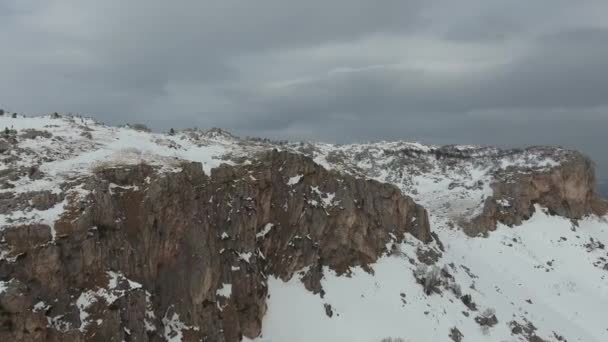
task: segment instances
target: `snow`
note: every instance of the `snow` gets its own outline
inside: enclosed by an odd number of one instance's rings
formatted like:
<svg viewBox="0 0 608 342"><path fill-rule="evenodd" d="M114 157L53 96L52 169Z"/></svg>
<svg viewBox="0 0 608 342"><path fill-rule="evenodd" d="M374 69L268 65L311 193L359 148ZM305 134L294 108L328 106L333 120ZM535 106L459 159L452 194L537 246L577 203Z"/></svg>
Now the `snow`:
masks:
<svg viewBox="0 0 608 342"><path fill-rule="evenodd" d="M497 204L503 207L510 207L511 205L509 200L507 199L501 199L496 201Z"/></svg>
<svg viewBox="0 0 608 342"><path fill-rule="evenodd" d="M386 256L373 265L374 275L355 267L350 277L340 277L327 268L322 283L325 294L324 299L307 291L297 276L287 282L274 278L269 279L268 313L264 318L262 336L253 341L346 341L350 342L377 341L387 337L402 337L406 341L447 341L450 328L457 327L464 335L464 341L520 341L519 337L511 334L510 321L531 322L538 328L537 334L549 341L553 340L555 332L569 341L608 341L608 332L603 313L608 304L608 273L593 265L593 261L606 256L606 251L599 249L589 252L582 245L592 237L608 242L608 223L598 218L586 218L574 232L570 220L547 215L541 208L537 208L537 213L520 227L510 228L502 225L487 238L467 238L463 233L439 227L437 231L446 248L439 265L455 264L453 275L465 294L470 292L479 309L466 317L461 313L468 308L453 294L445 289L441 294L425 295L422 287L416 283L412 272L417 268L408 261L408 257L414 257L415 242L404 243L401 247L404 257ZM484 330L473 319L486 310L495 310L499 323L494 327ZM324 310L324 304L331 304L334 316L329 319Z"/></svg>
<svg viewBox="0 0 608 342"><path fill-rule="evenodd" d="M411 197L430 211L449 217L454 221L470 220L482 212L485 199L493 195L491 185L497 173L514 172L521 170L533 170L544 171L559 165L569 158L569 151L557 148L534 147L522 150L502 150L495 148L469 145L451 146L444 147L404 141L382 142L342 145L335 145L320 143L309 143L298 149L297 145L288 145L297 151L311 155L314 161L326 168L395 185L405 194ZM456 156L446 158L441 154ZM319 201L313 200L311 204L316 205ZM509 169L510 165L516 169Z"/></svg>
<svg viewBox="0 0 608 342"><path fill-rule="evenodd" d="M301 180L303 177L303 175L295 175L297 176L290 177L287 183L288 186L292 186L298 184Z"/></svg>
<svg viewBox="0 0 608 342"><path fill-rule="evenodd" d="M608 218L587 217L576 228L569 220L547 215L541 208L521 226L512 228L501 225L486 238L469 238L448 223L473 218L481 212L485 200L493 195L491 185L497 174L528 172L532 170L547 171L568 159L568 150L537 148L503 151L495 148L465 145L442 147L404 141L341 145L311 143L278 145L239 139L221 130L188 130L171 135L142 132L126 127L110 127L85 118L17 117L0 117L0 127L13 127L19 135L25 129L48 131L52 138L18 139L18 147L27 153L0 154L0 169L27 169L39 165L40 179L25 176L8 183L15 188L0 189L0 193L21 194L34 191L46 191L65 195L65 200L44 211L29 208L0 215L0 230L16 224L39 223L50 225L53 242L57 239L54 224L64 213L71 199L84 199L89 193L80 185L67 190L61 185L92 175L96 169L148 163L163 173L178 172L183 161L200 162L206 175L221 164L251 164L255 153L275 148L308 155L322 167L355 176L392 184L428 209L432 227L446 248L437 266L447 267L464 293L471 295L479 310L463 316L467 309L459 298L445 288L441 294L426 295L413 276L420 263L409 263L416 258L415 248L427 248L410 239L399 246L403 256L383 256L372 266L374 275L355 267L350 277L341 277L326 269L322 284L326 294L323 299L307 291L297 276L286 282L270 277L268 311L263 322L263 335L254 341L319 341L378 342L387 337L401 337L406 341L447 341L450 328L457 327L464 335L464 341L521 341L523 337L512 335L509 322L532 322L538 329L536 334L549 341L556 340L555 333L570 341L608 341L608 327L604 315L608 300L608 254L601 244L608 245ZM142 289L141 284L128 279L119 272L108 271L108 285L82 291L75 302L81 321L80 327L72 327L60 316L48 317L49 325L61 331L76 329L83 331L92 323L90 309L93 304L110 304L130 291ZM167 310L162 320L164 339L174 342L183 340L183 330L198 328L186 325L175 312ZM339 205L338 194L321 191L322 186L312 186L308 204L325 208ZM495 310L499 323L490 329L482 329L473 319L486 310ZM146 310L144 322L147 331L157 330L150 292L146 292ZM139 190L138 186L109 184L110 193ZM262 240L276 227L269 221L255 235ZM222 284L216 295L228 298L232 293L232 284ZM290 187L301 184L304 174L288 177L286 184ZM254 252L240 252L237 258L249 264ZM507 197L495 201L502 208L512 205ZM330 319L325 312L324 304L331 305L334 314ZM7 290L9 282L0 280L0 295ZM38 302L32 309L46 310L45 302ZM241 271L239 266L231 266L231 272ZM225 230L219 237L231 238ZM6 250L0 250L0 259L6 255ZM265 258L258 249L257 258ZM248 179L258 180L249 173Z"/></svg>
<svg viewBox="0 0 608 342"><path fill-rule="evenodd" d="M142 285L127 278L123 274L112 271L107 271L108 281L107 286L103 287L99 287L95 290L90 289L82 292L77 299L75 304L79 311L80 322L81 322L79 329L81 332L85 332L90 324L88 320L90 314L88 311L89 307L96 303L101 299L108 305L110 305L130 291L134 290L141 289ZM120 289L120 283L125 283L128 285L126 289Z"/></svg>
<svg viewBox="0 0 608 342"><path fill-rule="evenodd" d="M515 157L506 157L500 160L500 169L506 169L510 167L525 168L551 168L560 165L560 162L552 158L543 158L535 153L530 153L532 154L513 156Z"/></svg>
<svg viewBox="0 0 608 342"><path fill-rule="evenodd" d="M183 338L183 330L189 330L188 326L181 322L178 314L174 312L170 318L166 317L167 316L163 317L162 322L164 326L164 337L167 342L181 342Z"/></svg>
<svg viewBox="0 0 608 342"><path fill-rule="evenodd" d="M40 301L34 305L33 310L34 312L45 311L49 306L46 305L44 301Z"/></svg>
<svg viewBox="0 0 608 342"><path fill-rule="evenodd" d="M26 151L17 153L13 150L10 155L0 155L0 165L2 169L14 169L38 166L43 178L33 180L26 176L9 183L15 188L0 189L0 193L12 192L21 193L36 191L48 191L58 194L62 193L61 186L65 182L91 175L97 168L107 168L144 163L157 167L160 172L176 172L180 170L179 164L183 161L201 162L205 174L210 174L212 169L223 163L233 163L221 158L229 152L244 155L250 153L239 146L236 138L210 132L191 131L179 133L173 136L162 134L142 132L126 127L110 127L86 118L64 116L56 119L50 116L30 117L19 116L16 118L6 115L0 117L0 127L8 127L17 130L17 147ZM40 223L50 225L54 243L56 236L53 223L63 214L67 200L48 210L42 211L35 210L15 211L0 215L0 230L14 224L25 224ZM40 136L35 139L19 138L26 128L45 131L52 135L50 138ZM110 184L109 191L113 193L118 190L138 190L137 186ZM87 192L80 188L80 198L84 198ZM82 134L91 134L92 140Z"/></svg>
<svg viewBox="0 0 608 342"><path fill-rule="evenodd" d="M8 288L9 283L10 285L10 280L8 281L1 281L0 279L0 295L5 292Z"/></svg>
<svg viewBox="0 0 608 342"><path fill-rule="evenodd" d="M219 296L227 298L230 298L232 293L232 286L233 285L224 283L216 292L216 295Z"/></svg>
<svg viewBox="0 0 608 342"><path fill-rule="evenodd" d="M109 186L109 193L113 195L114 194L114 190L117 189L133 191L138 191L140 187L136 186L122 186L112 183L110 183Z"/></svg>
<svg viewBox="0 0 608 342"><path fill-rule="evenodd" d="M90 315L86 310L97 301L97 299L92 291L87 291L82 293L76 301L76 305L79 311L79 316L81 324L79 330L82 332L86 331L87 326L90 324L87 320Z"/></svg>
<svg viewBox="0 0 608 342"><path fill-rule="evenodd" d="M53 135L52 141L46 138L26 139L19 142L19 147L31 149L35 155L25 156L14 165L32 165L43 156L52 156L55 160L42 164L40 169L46 174L45 179L38 182L41 190L54 189L61 180L74 176L87 174L97 167L110 167L114 165L133 165L143 162L160 166L167 171L176 171L176 161L185 160L201 162L205 173L209 174L211 169L220 165L220 157L234 147L234 142L223 139L211 139L201 136L199 141L189 138L185 133L172 136L161 134L141 132L127 127L111 127L96 123L92 120L66 117L53 120L51 116L13 119L4 115L0 120L0 126L13 127L19 132L25 129L45 130ZM87 130L94 136L92 140L79 135Z"/></svg>
<svg viewBox="0 0 608 342"><path fill-rule="evenodd" d="M248 263L250 263L250 258L252 257L252 253L250 252L243 252L238 254L239 259L244 261Z"/></svg>
<svg viewBox="0 0 608 342"><path fill-rule="evenodd" d="M157 319L154 312L152 303L151 298L151 294L147 291L145 292L146 298L146 310L144 320L144 325L147 332L152 332L156 331L156 327L153 322Z"/></svg>
<svg viewBox="0 0 608 342"><path fill-rule="evenodd" d="M519 152L503 151L492 148L464 145L451 147L454 151L476 157L476 159L463 158L452 160L456 164L448 165L434 154L442 147L406 141L380 142L361 144L339 145L316 143L278 145L241 140L222 130L213 129L208 131L192 130L177 132L173 135L143 132L127 127L115 127L107 126L86 118L64 116L56 119L50 116L13 118L6 115L0 118L0 126L13 127L19 132L26 129L35 129L52 133L52 138L19 139L18 147L28 149L28 153L19 155L1 167L28 167L39 164L44 177L35 181L25 177L13 182L15 190L0 188L0 192L59 191L60 185L69 179L90 175L97 168L136 164L144 162L159 168L163 172L178 172L182 161L200 162L206 175L222 163L234 164L238 157L244 157L242 163L251 164L250 156L258 152L275 148L285 149L297 153L308 150L313 160L326 168L393 184L430 210L440 212L454 219L473 217L480 213L485 199L493 194L490 186L493 173L514 166L540 169L557 166L567 154L564 150L535 148ZM0 227L10 224L9 220L20 220L24 223L35 222L42 213L31 212L21 213L16 212L9 215L0 215ZM327 206L336 205L330 193L323 198L311 200L311 204ZM299 174L288 178L287 185L292 186L300 183L304 175ZM134 186L119 186L112 184L109 189L137 190ZM57 219L60 207L49 213L48 222ZM83 133L91 134L92 138L84 137Z"/></svg>
<svg viewBox="0 0 608 342"><path fill-rule="evenodd" d="M311 191L317 195L318 195L321 200L323 208L327 208L338 205L340 201L335 201L335 193L325 193L321 191L320 191L318 186L311 186ZM314 205L318 204L317 203L317 202L313 200L314 201L309 201Z"/></svg>
<svg viewBox="0 0 608 342"><path fill-rule="evenodd" d="M73 329L70 323L64 320L63 321L64 315L59 315L54 317L48 317L47 315L47 322L49 326L56 330L64 333L69 331Z"/></svg>
<svg viewBox="0 0 608 342"><path fill-rule="evenodd" d="M8 214L0 215L0 231L9 226L12 222L27 223L36 223L49 225L52 239L54 242L56 238L56 233L54 226L55 221L59 219L64 210L65 205L67 204L67 199L46 210L32 209L28 211L14 211Z"/></svg>
<svg viewBox="0 0 608 342"><path fill-rule="evenodd" d="M199 327L194 326L190 326L181 321L179 314L173 312L169 317L169 312L173 310L173 307L169 307L162 319L162 321L164 328L163 335L166 342L179 342L183 341L183 330L189 330L200 331Z"/></svg>
<svg viewBox="0 0 608 342"><path fill-rule="evenodd" d="M274 226L275 225L271 223L267 223L261 231L256 234L256 238L264 238L271 230Z"/></svg>

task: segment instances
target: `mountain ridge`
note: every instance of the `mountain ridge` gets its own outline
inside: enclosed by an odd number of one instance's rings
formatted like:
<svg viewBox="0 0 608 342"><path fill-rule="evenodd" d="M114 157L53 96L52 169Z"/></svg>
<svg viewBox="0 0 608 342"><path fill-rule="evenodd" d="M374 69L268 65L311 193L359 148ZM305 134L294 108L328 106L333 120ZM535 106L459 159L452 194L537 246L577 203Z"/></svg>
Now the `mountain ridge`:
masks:
<svg viewBox="0 0 608 342"><path fill-rule="evenodd" d="M317 304L316 309L301 302L307 316L296 318L327 327L358 316L347 306L368 305L364 298L396 290L394 277L387 278L384 269L407 280L392 302L382 302L391 307L396 303L422 327L431 316L442 326L441 336L430 330L410 333L418 339L453 339L463 334L466 340L504 339L550 341L564 334L571 340L585 336L598 340L606 331L593 321L567 325L558 314L549 324L532 315L501 305L495 313L477 312L476 306L503 300L489 292L493 266L478 262L469 249L473 246L503 263L494 250L535 255L513 266L553 272L555 262L577 266L600 289L608 287L604 273L608 270L603 241L607 241L606 204L597 194L592 161L576 151L547 147L503 150L492 147L464 146L429 146L404 141L341 145L308 142L294 143L237 137L221 129L172 131L166 134L150 133L144 126L110 127L85 118L53 115L44 117L0 117L0 125L8 128L0 139L0 236L0 306L4 329L0 335L13 340L99 340L238 341L242 339L311 340L313 332L300 331L285 301L273 301L273 292ZM378 324L370 334L353 328L351 340L372 342L396 333L408 338L398 327ZM333 285L350 279L359 293L341 292ZM597 303L568 304L581 310L601 304L604 297L596 290ZM430 316L414 310L431 303L438 305ZM544 250L555 259L541 261L533 249ZM372 293L366 284L369 276L379 279ZM320 329L316 338L330 339L332 331ZM573 255L571 262L555 254L560 249ZM552 307L541 307L540 311L550 316L558 311ZM555 273L574 284L565 268ZM523 294L503 283L512 294L511 301ZM553 280L526 273L527 277L541 282ZM536 232L551 236L548 242L538 238ZM293 334L279 327L283 325L292 326ZM547 231L548 222L558 228Z"/></svg>

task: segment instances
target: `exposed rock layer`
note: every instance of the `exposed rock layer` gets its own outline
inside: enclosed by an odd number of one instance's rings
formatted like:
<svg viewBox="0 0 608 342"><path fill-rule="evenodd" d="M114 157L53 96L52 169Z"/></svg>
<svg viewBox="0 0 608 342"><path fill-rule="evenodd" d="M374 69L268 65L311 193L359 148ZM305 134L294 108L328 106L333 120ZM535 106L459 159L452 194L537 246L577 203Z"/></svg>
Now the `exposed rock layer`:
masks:
<svg viewBox="0 0 608 342"><path fill-rule="evenodd" d="M198 163L183 164L180 172L160 174L152 167L146 165L101 169L93 176L79 180L90 193L84 201L68 197L69 209L55 225L54 230L42 224L4 229L1 239L13 261L0 260L0 274L6 289L0 293L0 341L157 341L180 335L184 341L239 341L242 336L259 336L267 295L266 278L272 275L287 279L304 268L303 280L310 291L319 292L323 266L328 266L338 272L348 272L350 266L370 264L386 251L386 244L392 240L401 241L407 231L422 241L431 240L427 212L393 186L327 171L302 155L272 151L249 165L218 167L207 177Z"/></svg>
<svg viewBox="0 0 608 342"><path fill-rule="evenodd" d="M536 204L548 209L553 214L573 219L579 219L587 215L594 214L601 216L608 212L608 203L596 193L596 182L593 163L586 156L572 151L567 159L557 166L547 169L536 170L508 169L496 175L496 181L492 184L493 196L487 199L484 206L483 213L469 222L463 222L466 234L475 235L495 230L498 222L511 226L519 225L534 214Z"/></svg>

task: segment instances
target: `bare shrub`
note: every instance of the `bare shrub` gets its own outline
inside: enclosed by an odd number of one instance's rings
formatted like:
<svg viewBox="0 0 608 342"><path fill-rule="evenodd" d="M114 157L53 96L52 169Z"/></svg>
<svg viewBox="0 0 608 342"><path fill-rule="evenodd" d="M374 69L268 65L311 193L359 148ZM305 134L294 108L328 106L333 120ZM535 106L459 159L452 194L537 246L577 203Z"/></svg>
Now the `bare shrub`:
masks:
<svg viewBox="0 0 608 342"><path fill-rule="evenodd" d="M137 123L133 123L135 124L130 124L127 126L137 131L146 132L151 132L151 128L150 130L145 124Z"/></svg>
<svg viewBox="0 0 608 342"><path fill-rule="evenodd" d="M414 275L418 278L422 278L426 275L428 268L429 267L425 264L418 264L416 270L414 271Z"/></svg>
<svg viewBox="0 0 608 342"><path fill-rule="evenodd" d="M439 285L441 281L440 276L440 271L439 267L435 266L430 267L425 277L424 289L426 294L430 295L433 288Z"/></svg>
<svg viewBox="0 0 608 342"><path fill-rule="evenodd" d="M462 293L461 286L453 280L450 280L447 285L448 289L450 289L454 295L460 298L462 295Z"/></svg>
<svg viewBox="0 0 608 342"><path fill-rule="evenodd" d="M437 265L430 266L430 267L424 264L418 264L416 270L414 270L414 275L417 280L419 284L423 285L425 293L429 295L434 292L440 293L441 291L439 287L444 281L442 277L441 269Z"/></svg>
<svg viewBox="0 0 608 342"><path fill-rule="evenodd" d="M486 308L481 314L481 315L476 317L475 320L482 328L483 331L484 327L491 327L495 326L498 322L498 320L495 314L495 310L492 308Z"/></svg>
<svg viewBox="0 0 608 342"><path fill-rule="evenodd" d="M391 256L400 257L405 256L405 254L402 250L401 244L395 243L393 242L389 251L389 255Z"/></svg>
<svg viewBox="0 0 608 342"><path fill-rule="evenodd" d="M449 336L452 341L457 342L461 342L464 336L456 327L452 327L454 328L451 328Z"/></svg>
<svg viewBox="0 0 608 342"><path fill-rule="evenodd" d="M473 311L476 311L477 309L476 303L474 302L473 301L472 297L470 294L466 294L461 297L461 299L464 305L468 308Z"/></svg>
<svg viewBox="0 0 608 342"><path fill-rule="evenodd" d="M487 308L482 312L482 316L486 318L489 318L495 315L495 309L491 308Z"/></svg>

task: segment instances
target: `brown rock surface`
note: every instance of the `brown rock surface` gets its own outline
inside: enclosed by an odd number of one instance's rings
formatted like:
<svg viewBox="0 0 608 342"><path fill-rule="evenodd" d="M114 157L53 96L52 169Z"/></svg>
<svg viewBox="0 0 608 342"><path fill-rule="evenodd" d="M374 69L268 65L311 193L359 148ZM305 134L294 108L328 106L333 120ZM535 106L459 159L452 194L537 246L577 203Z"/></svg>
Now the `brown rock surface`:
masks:
<svg viewBox="0 0 608 342"><path fill-rule="evenodd" d="M402 241L406 232L424 241L431 240L426 211L393 186L327 171L303 155L271 151L248 165L218 167L207 177L198 163L183 164L180 172L159 174L155 168L145 165L106 168L82 181L89 194L83 201L68 197L69 207L55 225L56 241L51 241L49 228L44 226L19 227L3 230L0 238L14 260L0 260L0 280L9 285L0 295L1 341L158 341L181 334L184 341L239 341L242 336L259 336L267 294L266 278L271 274L288 280L299 270L306 270L303 280L311 291L323 293L320 282L325 265L339 272L348 272L351 266L371 264L386 251L386 244L392 240Z"/></svg>
<svg viewBox="0 0 608 342"><path fill-rule="evenodd" d="M549 169L533 170L509 169L496 176L497 180L492 185L494 195L486 200L483 213L472 220L463 224L466 233L473 236L495 230L498 222L511 226L519 225L525 220L532 216L535 210L534 205L538 204L548 209L550 213L573 219L579 219L589 214L605 215L608 211L608 204L596 192L596 183L593 162L582 154L573 151L567 160L563 161L560 165Z"/></svg>

